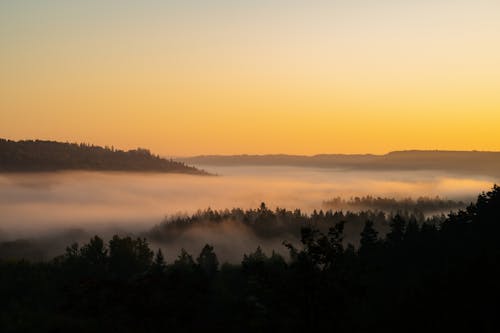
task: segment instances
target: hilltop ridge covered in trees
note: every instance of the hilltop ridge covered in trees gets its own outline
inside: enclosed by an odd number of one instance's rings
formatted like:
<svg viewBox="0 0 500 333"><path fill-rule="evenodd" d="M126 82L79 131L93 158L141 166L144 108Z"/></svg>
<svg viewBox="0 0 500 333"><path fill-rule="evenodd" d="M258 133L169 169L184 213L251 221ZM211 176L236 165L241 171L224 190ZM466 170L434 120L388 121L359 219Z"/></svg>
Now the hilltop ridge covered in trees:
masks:
<svg viewBox="0 0 500 333"><path fill-rule="evenodd" d="M205 171L189 166L182 162L164 159L157 155L153 155L149 150L140 148L128 151L118 150L113 147L104 147L83 143L65 143L53 141L33 140L13 141L0 138L0 172L29 172L75 170L102 171L125 171L182 173L200 175L208 175Z"/></svg>
<svg viewBox="0 0 500 333"><path fill-rule="evenodd" d="M409 150L407 151L395 151L384 155L364 154L323 154L311 156L278 154L274 155L211 155L188 157L179 160L193 165L214 166L242 166L246 165L257 166L283 166L325 168L348 170L383 171L396 170L404 171L427 170L442 171L448 173L454 173L500 177L500 152L476 151L453 151L431 150Z"/></svg>

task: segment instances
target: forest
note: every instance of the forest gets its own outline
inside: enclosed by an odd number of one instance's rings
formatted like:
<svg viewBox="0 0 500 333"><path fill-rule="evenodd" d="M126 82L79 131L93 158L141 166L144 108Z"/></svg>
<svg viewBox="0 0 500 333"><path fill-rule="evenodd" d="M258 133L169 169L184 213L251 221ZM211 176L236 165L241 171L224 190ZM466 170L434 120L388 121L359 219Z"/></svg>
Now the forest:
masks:
<svg viewBox="0 0 500 333"><path fill-rule="evenodd" d="M143 236L153 241L162 242L168 242L174 240L184 233L195 227L209 228L219 226L223 224L232 225L240 225L262 240L268 239L291 240L300 240L301 234L301 228L306 227L314 228L325 232L331 227L341 222L345 224L344 233L344 239L354 244L359 243L359 236L366 221L372 221L379 232L384 234L388 231L390 223L396 215L406 220L421 224L438 225L447 218L442 214L433 215L426 217L421 210L374 210L346 211L329 209L325 210L314 210L309 215L299 209L291 210L277 207L274 211L267 207L265 203L261 203L260 208L243 210L239 208L221 210L205 209L191 215L176 215L165 218L163 222L144 232Z"/></svg>
<svg viewBox="0 0 500 333"><path fill-rule="evenodd" d="M0 172L38 172L72 170L103 171L122 171L183 173L201 175L207 175L208 173L180 162L165 159L153 154L147 149L140 148L128 151L118 150L113 147L104 147L83 143L65 143L53 141L33 140L13 141L0 138Z"/></svg>
<svg viewBox="0 0 500 333"><path fill-rule="evenodd" d="M272 210L263 202L258 208L250 209L233 208L220 210L209 208L190 214L175 214L167 216L159 224L134 232L138 236L146 238L155 244L171 249L176 246L181 247L183 243L195 243L201 245L201 239L224 232L220 237L240 237L245 236L254 243L282 248L281 243L286 240L295 244L300 242L300 231L302 227L313 227L325 232L332 226L340 222L345 222L344 242L357 245L365 222L369 219L383 236L388 232L390 223L396 215L419 224L438 225L446 219L444 212L449 212L456 207L466 208L464 202L434 198L405 199L385 198L372 199L368 196L358 200L333 199L350 206L352 210L320 209L307 213L299 209L290 210L278 207ZM92 236L91 231L81 227L67 228L37 237L19 237L12 239L0 239L0 258L17 259L28 259L34 261L46 260L63 251L68 242L77 242ZM242 250L231 248L231 240L221 242L226 245L219 253L225 258L239 258ZM365 202L369 203L373 200L388 204L373 205L373 209L364 207ZM428 214L430 208L434 214ZM363 201L363 206L357 205ZM229 257L227 252L231 252Z"/></svg>
<svg viewBox="0 0 500 333"><path fill-rule="evenodd" d="M315 331L352 332L382 331L391 332L453 331L496 332L499 324L497 313L500 292L500 187L495 185L490 191L480 194L474 203L437 220L422 219L398 214L384 216L387 230L379 230L375 215L357 213L363 220L358 242L346 241L346 230L351 222L342 215L333 216L318 212L307 216L299 211L271 211L264 204L256 210L223 212L239 217L246 223L281 221L302 220L297 232L300 241L296 244L284 240L283 247L289 252L287 257L274 252L266 253L259 247L243 256L239 264L231 264L219 261L216 249L209 243L194 255L181 248L176 260L166 262L164 253L151 247L148 238L116 235L107 240L96 235L83 244L68 244L65 253L51 260L36 262L24 260L2 259L0 263L0 294L3 300L0 321L1 332L93 332L97 331L146 332L188 332L197 330L239 332L304 332ZM180 220L161 224L156 232L169 225L180 225ZM222 212L208 210L199 213L218 216ZM199 223L194 219L183 223Z"/></svg>
<svg viewBox="0 0 500 333"><path fill-rule="evenodd" d="M357 197L352 197L348 200L341 197L336 197L323 202L323 206L327 209L331 209L338 210L342 209L353 210L369 210L392 211L407 211L426 214L431 214L464 208L468 205L464 201L458 200L443 199L438 196L433 198L429 197L407 198L400 199L385 197L376 197L368 195L367 196Z"/></svg>

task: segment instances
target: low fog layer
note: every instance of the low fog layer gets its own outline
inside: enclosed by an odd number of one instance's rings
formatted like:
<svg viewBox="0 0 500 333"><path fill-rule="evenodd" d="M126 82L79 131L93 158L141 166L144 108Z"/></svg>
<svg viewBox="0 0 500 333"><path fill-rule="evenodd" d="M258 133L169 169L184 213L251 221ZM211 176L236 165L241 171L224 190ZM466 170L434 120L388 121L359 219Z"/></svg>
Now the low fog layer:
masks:
<svg viewBox="0 0 500 333"><path fill-rule="evenodd" d="M444 173L422 171L416 172L366 172L360 171L344 172L319 169L288 167L206 167L208 171L221 175L216 177L164 174L78 172L30 174L0 174L0 240L11 240L23 237L37 237L74 229L82 229L80 233L70 233L75 238L88 236L95 232L108 235L117 232L122 234L142 232L161 222L167 216L177 214L189 214L208 207L219 209L238 207L245 209L258 207L264 201L272 210L277 206L291 209L299 208L306 212L322 208L323 201L331 198L370 195L400 198L424 196L464 200L471 200L481 191L489 189L496 180L486 177L467 177L451 176ZM195 253L207 242L228 251L236 241L240 250L254 249L259 244L271 249L271 245L257 239L242 229L231 228L227 230L217 230L210 233L195 229L181 237L175 244L176 248L185 247Z"/></svg>

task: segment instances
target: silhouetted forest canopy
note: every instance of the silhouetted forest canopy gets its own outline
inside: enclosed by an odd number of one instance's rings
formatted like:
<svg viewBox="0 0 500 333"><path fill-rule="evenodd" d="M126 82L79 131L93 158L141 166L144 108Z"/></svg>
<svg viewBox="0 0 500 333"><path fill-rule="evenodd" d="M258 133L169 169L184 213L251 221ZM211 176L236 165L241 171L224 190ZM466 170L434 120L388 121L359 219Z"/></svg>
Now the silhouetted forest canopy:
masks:
<svg viewBox="0 0 500 333"><path fill-rule="evenodd" d="M467 205L464 201L445 199L438 197L418 197L417 199L407 198L400 199L384 197L375 197L367 195L369 196L353 197L348 200L341 197L336 197L323 202L323 206L328 209L333 209L337 210L341 209L372 210L379 210L387 212L396 212L401 211L420 212L425 214L437 212L448 212L452 210L456 210L461 208L465 208Z"/></svg>
<svg viewBox="0 0 500 333"><path fill-rule="evenodd" d="M83 143L65 143L53 141L31 140L15 141L0 139L0 172L28 172L74 170L105 171L127 171L184 173L202 175L208 174L206 172L176 161L164 159L157 155L153 155L149 150L140 148L127 151L117 150L112 147L104 147Z"/></svg>
<svg viewBox="0 0 500 333"><path fill-rule="evenodd" d="M2 259L0 263L0 292L2 303L0 326L2 332L94 332L99 331L142 332L179 332L208 331L247 332L365 332L369 331L402 332L454 331L497 332L499 327L498 306L500 290L500 187L495 185L490 192L480 194L475 202L464 209L451 213L439 223L419 222L413 218L396 214L388 219L387 233L379 233L370 215L365 216L357 246L345 241L345 230L350 222L343 219L329 221L326 228L298 211L284 213L287 219L303 219L299 234L300 245L283 242L289 253L287 258L274 252L266 253L260 248L243 256L240 264L234 265L219 262L216 249L208 243L194 256L181 248L177 259L166 263L164 253L151 249L145 237L115 236L106 241L96 235L86 243L69 245L64 254L50 261L34 262ZM276 220L280 210L273 212L263 205L258 210L218 212L210 211L200 212L199 216L227 214L251 219L246 223Z"/></svg>
<svg viewBox="0 0 500 333"><path fill-rule="evenodd" d="M306 227L313 227L325 232L331 227L341 222L345 222L344 235L344 243L358 244L360 234L366 221L370 220L374 223L374 227L381 235L385 235L389 230L389 225L396 214L407 220L414 221L419 224L440 225L447 217L442 214L426 216L422 211L414 210L402 210L386 212L379 210L365 210L355 211L315 210L309 214L298 209L290 210L279 207L271 211L263 202L257 209L243 209L239 208L216 210L209 208L190 215L184 214L178 214L166 217L161 223L143 232L136 232L139 236L144 237L156 244L167 246L174 245L181 239L188 237L193 233L205 236L207 232L215 233L224 230L231 234L233 230L240 235L250 235L252 239L279 246L284 240L295 243L300 242L301 228ZM51 259L54 255L59 253L68 240L75 241L89 237L89 233L82 228L66 230L38 238L25 238L0 241L0 258L25 259L36 261Z"/></svg>
<svg viewBox="0 0 500 333"><path fill-rule="evenodd" d="M344 232L347 240L353 243L359 242L359 235L366 221L371 220L379 232L383 233L387 232L391 220L397 215L420 224L426 223L430 225L437 225L444 221L446 217L442 214L426 217L423 212L416 210L402 210L391 212L386 212L379 210L345 211L323 210L315 210L310 214L304 213L300 209L290 210L278 207L274 210L269 209L264 202L259 208L244 210L239 208L220 210L205 209L191 215L180 215L167 217L160 225L154 227L143 235L149 239L160 242L166 242L173 241L184 233L195 227L202 227L206 228L215 227L225 224L232 226L241 225L261 239L299 240L301 227L312 227L325 232L331 227L341 222L346 223Z"/></svg>
<svg viewBox="0 0 500 333"><path fill-rule="evenodd" d="M242 166L246 165L261 166L283 166L325 168L348 170L375 171L394 170L407 171L426 170L437 170L449 173L455 172L460 174L481 175L496 177L500 176L500 152L474 151L442 151L410 150L406 151L395 151L384 155L362 154L324 154L311 156L291 155L282 154L276 155L212 155L198 156L179 159L192 165L223 166Z"/></svg>

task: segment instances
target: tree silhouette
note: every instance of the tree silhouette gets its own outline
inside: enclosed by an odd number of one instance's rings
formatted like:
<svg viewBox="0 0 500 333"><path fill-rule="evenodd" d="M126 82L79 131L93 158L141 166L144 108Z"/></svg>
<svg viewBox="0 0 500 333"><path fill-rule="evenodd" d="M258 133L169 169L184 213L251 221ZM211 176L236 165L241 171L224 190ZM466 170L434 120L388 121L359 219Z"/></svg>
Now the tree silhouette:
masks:
<svg viewBox="0 0 500 333"><path fill-rule="evenodd" d="M142 238L133 239L130 237L121 238L115 235L109 242L109 260L110 270L119 277L128 278L136 274L146 271L151 265L154 253L149 248L146 240Z"/></svg>
<svg viewBox="0 0 500 333"><path fill-rule="evenodd" d="M203 248L201 252L196 261L200 268L206 275L210 277L214 275L218 270L219 262L215 253L213 246L206 244Z"/></svg>
<svg viewBox="0 0 500 333"><path fill-rule="evenodd" d="M390 245L396 245L400 244L403 239L405 231L406 226L406 222L400 214L398 214L394 216L390 222L390 231L387 235L387 240Z"/></svg>
<svg viewBox="0 0 500 333"><path fill-rule="evenodd" d="M116 150L112 147L103 147L87 144L65 143L52 141L34 140L15 141L0 139L0 171L6 172L25 172L71 170L101 170L134 171L172 172L204 175L209 175L204 171L188 166L183 163L164 159L152 154L149 150L141 148L127 151Z"/></svg>
<svg viewBox="0 0 500 333"><path fill-rule="evenodd" d="M65 254L51 261L39 262L0 260L0 294L2 298L0 325L2 332L55 332L62 331L91 332L101 330L127 332L200 331L276 332L333 331L337 332L396 331L406 330L411 332L450 331L496 332L498 327L497 303L500 296L500 246L499 235L500 189L496 186L490 191L479 195L476 203L445 218L429 219L422 222L405 215L391 216L389 233L379 238L379 225L366 217L378 215L319 212L310 216L280 209L275 211L265 210L272 220L287 219L304 222L314 215L316 224L306 224L300 231L301 245L285 243L291 255L288 261L274 251L269 257L259 246L254 252L244 255L241 264L223 264L220 269L213 246L205 245L196 260L183 248L174 263L166 264L161 249L154 256L145 239L115 236L107 244L97 235L81 246L75 243L67 247ZM236 209L227 212L211 211L209 215L218 221L230 215L248 219L248 223L261 221L263 209L244 211ZM363 218L358 251L344 240L344 227Z"/></svg>
<svg viewBox="0 0 500 333"><path fill-rule="evenodd" d="M375 249L379 241L378 238L378 232L375 230L373 221L369 220L365 222L365 225L360 235L361 236L360 240L360 244L359 251L361 255L365 255L369 253Z"/></svg>
<svg viewBox="0 0 500 333"><path fill-rule="evenodd" d="M152 265L151 270L154 274L161 274L165 273L167 265L162 252L160 248L159 248L154 257Z"/></svg>

